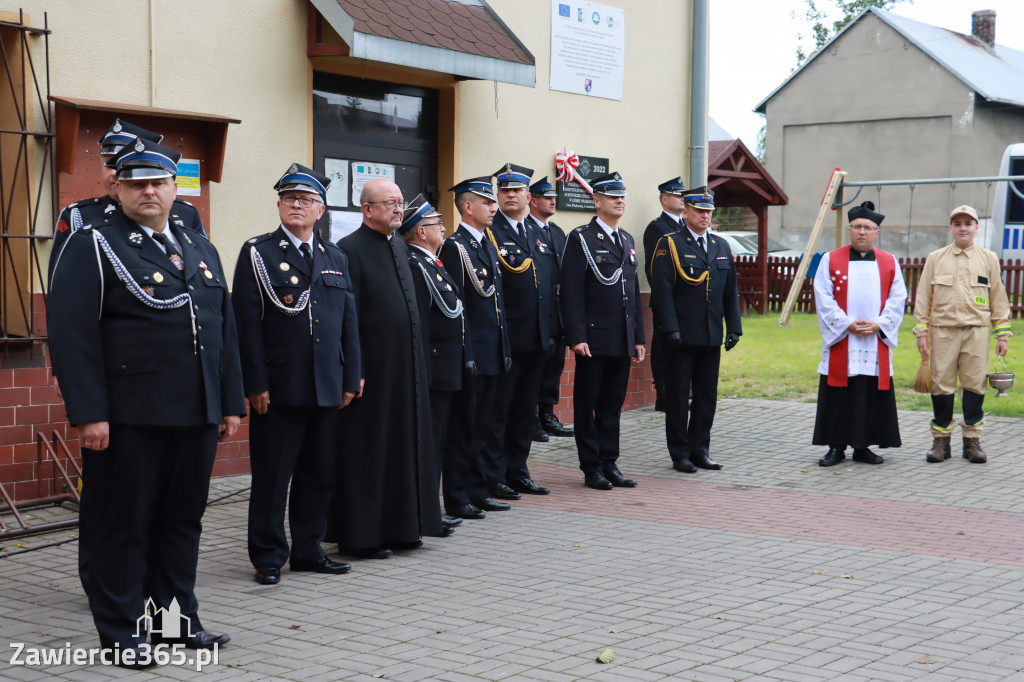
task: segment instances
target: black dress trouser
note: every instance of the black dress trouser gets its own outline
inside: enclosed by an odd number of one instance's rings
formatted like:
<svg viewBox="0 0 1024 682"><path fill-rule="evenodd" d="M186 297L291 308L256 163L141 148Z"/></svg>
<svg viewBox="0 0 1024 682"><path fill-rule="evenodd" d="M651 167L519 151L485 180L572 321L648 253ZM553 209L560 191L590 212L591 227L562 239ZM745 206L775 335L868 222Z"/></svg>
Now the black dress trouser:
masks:
<svg viewBox="0 0 1024 682"><path fill-rule="evenodd" d="M110 424L109 448L100 452L82 448L86 478L83 482L79 532L80 550L88 555L88 571L81 575L102 647L136 648L146 641L146 632L138 627L148 598L152 598L156 609L168 608L176 598L182 616L189 618L192 633L203 627L197 618L198 603L194 593L202 518L205 511L218 435L217 425L181 427L142 426Z"/></svg>

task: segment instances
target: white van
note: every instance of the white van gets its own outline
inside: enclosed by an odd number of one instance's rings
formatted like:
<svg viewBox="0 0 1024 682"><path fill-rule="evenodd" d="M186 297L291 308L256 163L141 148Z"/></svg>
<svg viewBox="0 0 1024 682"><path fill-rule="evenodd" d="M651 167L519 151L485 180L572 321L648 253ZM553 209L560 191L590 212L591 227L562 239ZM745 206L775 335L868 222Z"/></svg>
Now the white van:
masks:
<svg viewBox="0 0 1024 682"><path fill-rule="evenodd" d="M1024 259L1024 199L1015 193L1008 182L996 182L991 221L983 220L980 226L979 241L989 247L1004 259ZM999 168L998 176L1024 176L1024 143L1016 143L1008 146L1004 152ZM1019 192L1024 195L1024 180L1013 183Z"/></svg>

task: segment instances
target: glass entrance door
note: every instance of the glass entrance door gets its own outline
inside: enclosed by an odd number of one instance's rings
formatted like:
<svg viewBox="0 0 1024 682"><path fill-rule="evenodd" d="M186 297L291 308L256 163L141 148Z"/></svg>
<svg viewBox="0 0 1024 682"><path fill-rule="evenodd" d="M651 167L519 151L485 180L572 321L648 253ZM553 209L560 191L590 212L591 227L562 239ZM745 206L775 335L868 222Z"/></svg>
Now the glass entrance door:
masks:
<svg viewBox="0 0 1024 682"><path fill-rule="evenodd" d="M437 93L432 90L319 73L315 73L313 95L314 151L314 167L332 178L325 217L318 229L322 237L334 242L356 229L362 222L359 197L362 188L370 179L381 178L391 180L399 186L407 203L421 193L437 205Z"/></svg>

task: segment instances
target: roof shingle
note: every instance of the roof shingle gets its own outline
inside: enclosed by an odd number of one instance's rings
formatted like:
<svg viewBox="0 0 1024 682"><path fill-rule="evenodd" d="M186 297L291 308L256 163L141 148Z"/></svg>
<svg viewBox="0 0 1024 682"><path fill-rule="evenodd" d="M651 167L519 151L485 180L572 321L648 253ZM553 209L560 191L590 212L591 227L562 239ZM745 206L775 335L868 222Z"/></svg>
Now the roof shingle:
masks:
<svg viewBox="0 0 1024 682"><path fill-rule="evenodd" d="M336 0L353 20L355 31L448 50L452 50L534 66L534 60L515 38L486 7L453 0ZM476 39L464 40L455 36L459 27L471 33Z"/></svg>

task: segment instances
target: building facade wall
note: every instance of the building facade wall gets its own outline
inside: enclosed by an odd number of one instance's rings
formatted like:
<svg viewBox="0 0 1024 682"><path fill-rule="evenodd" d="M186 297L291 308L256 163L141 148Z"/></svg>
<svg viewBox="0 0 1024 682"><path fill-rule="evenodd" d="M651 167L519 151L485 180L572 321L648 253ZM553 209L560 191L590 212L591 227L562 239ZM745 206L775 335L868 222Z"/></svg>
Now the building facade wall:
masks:
<svg viewBox="0 0 1024 682"><path fill-rule="evenodd" d="M551 0L492 0L491 5L536 58L536 87L531 88L471 80L460 84L460 136L459 165L465 177L488 175L508 161L534 168L536 177L547 175L554 180L554 154L563 146L582 155L610 158L610 169L621 174L628 188L627 208L622 224L639 242L646 225L661 212L656 185L680 174L688 184L689 152L691 33L691 3L642 0L614 0L607 3L625 10L625 72L621 102L549 90ZM552 219L566 230L590 221L591 213L567 211L556 214Z"/></svg>
<svg viewBox="0 0 1024 682"><path fill-rule="evenodd" d="M611 168L622 174L630 190L624 226L640 241L644 227L660 210L656 185L677 174L687 178L690 104L690 2L626 0L611 3L625 10L626 44L623 100L615 101L550 91L550 0L492 0L494 9L537 58L536 88L472 81L338 56L308 59L306 48L307 3L303 0L247 0L242 4L225 0L109 0L101 10L77 0L24 0L6 10L25 9L33 25L42 26L45 11L49 27L50 87L51 95L221 115L242 120L228 128L222 183L210 183L210 230L230 275L243 240L277 227L273 184L290 162L312 163L312 73L319 70L438 89L440 110L438 175L442 197L448 197L446 180L489 174L507 161L524 164L554 178L554 154L563 145L585 155L610 157ZM0 458L0 481L11 484L9 494L18 499L36 494L35 433L57 430L77 455L76 434L66 424L44 351L27 360L26 366L0 365ZM247 419L236 439L219 447L215 476L247 472ZM632 372L626 408L653 403L647 362ZM564 378L560 418L571 422L571 357ZM591 213L564 212L554 217L566 230L590 220ZM43 39L30 38L36 64L43 64ZM53 225L55 217L47 204L40 206L40 225ZM36 295L36 320L42 333L45 316L42 297ZM457 222L450 199L442 205L449 228ZM48 256L48 242L39 248L43 263Z"/></svg>

